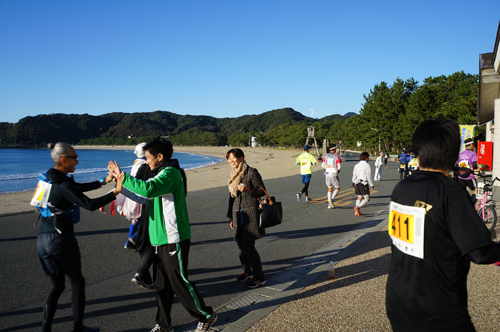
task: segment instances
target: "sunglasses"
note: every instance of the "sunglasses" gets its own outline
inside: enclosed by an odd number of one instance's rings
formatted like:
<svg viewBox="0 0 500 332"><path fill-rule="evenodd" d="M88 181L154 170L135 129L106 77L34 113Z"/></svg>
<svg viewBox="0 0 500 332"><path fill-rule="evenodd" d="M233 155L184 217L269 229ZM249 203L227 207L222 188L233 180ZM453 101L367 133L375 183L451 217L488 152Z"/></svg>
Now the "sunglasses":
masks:
<svg viewBox="0 0 500 332"><path fill-rule="evenodd" d="M77 160L78 159L78 155L70 156L66 155L62 155L59 157L71 158Z"/></svg>

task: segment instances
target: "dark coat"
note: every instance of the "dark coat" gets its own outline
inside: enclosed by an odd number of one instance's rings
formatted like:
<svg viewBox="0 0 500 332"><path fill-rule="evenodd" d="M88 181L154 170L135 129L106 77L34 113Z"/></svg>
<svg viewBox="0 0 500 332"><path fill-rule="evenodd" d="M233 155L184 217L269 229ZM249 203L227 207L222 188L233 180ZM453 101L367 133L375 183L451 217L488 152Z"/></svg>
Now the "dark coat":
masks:
<svg viewBox="0 0 500 332"><path fill-rule="evenodd" d="M248 166L240 183L243 183L250 188L250 192L247 193L237 192L237 196L233 198L229 194L229 204L227 217L233 219L233 226L236 230L235 237L243 231L240 221L238 219L238 215L241 210L241 215L244 225L244 229L247 233L247 239L260 239L265 232L263 228L259 228L259 198L265 195L264 191L260 187L266 188L257 169Z"/></svg>
<svg viewBox="0 0 500 332"><path fill-rule="evenodd" d="M63 211L70 207L72 203L76 204L81 207L88 210L93 211L115 200L115 196L112 191L103 196L91 199L82 193L97 189L101 187L101 183L97 181L86 183L76 183L72 176L68 176L56 169L52 168L47 171L47 179L52 182L52 186L48 201L56 208ZM39 233L56 232L56 228L63 233L73 234L73 221L64 213L56 217L43 217ZM57 212L50 208L53 213Z"/></svg>

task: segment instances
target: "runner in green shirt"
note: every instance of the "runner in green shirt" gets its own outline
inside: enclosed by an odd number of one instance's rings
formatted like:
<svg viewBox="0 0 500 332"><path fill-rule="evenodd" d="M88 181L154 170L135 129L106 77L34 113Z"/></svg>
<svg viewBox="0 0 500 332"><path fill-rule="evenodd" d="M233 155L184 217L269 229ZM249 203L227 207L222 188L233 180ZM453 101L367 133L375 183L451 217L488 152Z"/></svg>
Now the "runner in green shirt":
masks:
<svg viewBox="0 0 500 332"><path fill-rule="evenodd" d="M300 202L301 195L305 192L306 198L306 202L311 200L308 194L308 189L311 177L311 170L312 166L316 165L316 160L314 156L309 153L310 146L305 145L303 149L305 149L303 153L297 157L296 162L297 165L300 165L300 171L302 182L304 185L303 189L297 194L297 201Z"/></svg>

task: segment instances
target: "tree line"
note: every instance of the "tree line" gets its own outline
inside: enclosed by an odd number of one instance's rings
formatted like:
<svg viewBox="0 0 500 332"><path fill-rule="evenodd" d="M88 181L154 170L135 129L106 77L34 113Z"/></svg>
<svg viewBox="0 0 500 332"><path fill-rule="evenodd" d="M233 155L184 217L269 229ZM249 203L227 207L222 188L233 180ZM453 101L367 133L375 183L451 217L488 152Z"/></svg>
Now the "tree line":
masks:
<svg viewBox="0 0 500 332"><path fill-rule="evenodd" d="M428 77L421 84L412 78L405 80L398 78L391 84L384 82L377 84L365 95L359 114L348 113L343 116L338 114L318 119L310 118L290 108L277 109L256 115L246 115L234 118L217 118L209 116L178 115L174 113L164 111L129 113L114 112L99 116L68 114L50 114L23 118L16 124L0 123L0 144L5 145L43 145L49 142L65 141L72 144L89 145L132 145L161 136L168 137L174 145L213 146L249 146L253 135L261 146L298 148L305 144L307 137L307 127L314 127L317 142L320 146L325 138L333 142L342 141L342 147L349 149L363 149L373 153L379 149L391 152L399 151L402 147L411 148L411 138L415 129L422 120L433 118L453 118L461 124L476 124L478 76L457 72L448 76ZM484 134L484 127L475 131L480 136Z"/></svg>
<svg viewBox="0 0 500 332"><path fill-rule="evenodd" d="M421 84L412 78L405 80L399 78L391 85L384 82L375 85L365 97L359 115L343 119L328 121L319 121L311 123L302 121L277 126L257 135L257 141L264 145L299 147L304 144L307 137L307 127L314 126L318 143L325 139L335 142L342 141L342 147L353 149L363 149L373 153L379 150L393 152L400 151L403 147L411 149L411 139L416 128L423 120L434 118L448 118L456 120L460 124L477 124L477 101L478 75L465 74L464 72L457 72L448 76L428 77ZM475 134L484 139L484 127L478 127Z"/></svg>

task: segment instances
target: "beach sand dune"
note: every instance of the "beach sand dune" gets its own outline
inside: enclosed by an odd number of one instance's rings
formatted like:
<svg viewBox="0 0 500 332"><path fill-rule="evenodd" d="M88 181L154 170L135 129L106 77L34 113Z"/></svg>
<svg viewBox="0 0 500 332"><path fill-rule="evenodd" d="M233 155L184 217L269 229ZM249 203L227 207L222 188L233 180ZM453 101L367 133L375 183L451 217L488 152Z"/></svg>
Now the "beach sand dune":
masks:
<svg viewBox="0 0 500 332"><path fill-rule="evenodd" d="M249 166L257 168L264 180L268 179L284 177L296 174L299 175L299 168L295 164L295 157L303 151L296 149L249 148L242 148L245 154L245 158ZM174 151L188 153L200 154L224 158L221 163L186 171L188 187L188 191L194 191L227 185L227 183L231 169L226 160L226 152L231 148L225 147L180 147L174 146ZM0 195L0 201L2 208L0 215L30 212L35 210L29 203L33 195L33 191L27 192ZM133 149L133 146L77 146L76 149ZM112 185L109 184L100 189L86 193L90 197L98 197L113 189Z"/></svg>

